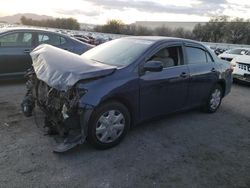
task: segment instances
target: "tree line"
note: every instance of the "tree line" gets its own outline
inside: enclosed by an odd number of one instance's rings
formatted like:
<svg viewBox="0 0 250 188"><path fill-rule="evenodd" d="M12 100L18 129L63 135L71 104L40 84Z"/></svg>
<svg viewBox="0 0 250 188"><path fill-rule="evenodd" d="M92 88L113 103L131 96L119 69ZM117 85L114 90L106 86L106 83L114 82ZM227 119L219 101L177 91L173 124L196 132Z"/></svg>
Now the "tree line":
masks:
<svg viewBox="0 0 250 188"><path fill-rule="evenodd" d="M232 19L226 16L221 16L219 17L215 17L210 19L208 23L202 24L197 24L192 31L181 28L182 27L173 29L166 26L162 26L154 29L150 29L146 27L142 26L137 26L133 24L129 25L124 24L121 20L110 20L104 25L94 27L94 31L99 32L119 34L130 35L153 35L164 36L185 38L192 39L205 42L226 43L241 44L250 44L250 19L245 20L241 18L236 18Z"/></svg>
<svg viewBox="0 0 250 188"><path fill-rule="evenodd" d="M143 26L138 26L134 24L128 25L119 20L109 20L106 24L97 26L92 31L107 33L119 34L130 35L142 35L146 36L152 35L161 36L176 37L192 39L205 42L225 43L240 44L250 44L250 19L246 20L242 18L231 18L226 16L212 17L207 23L203 24L197 24L192 31L184 29L182 27L174 29L166 26L156 27L158 28L153 29ZM30 18L23 16L20 20L22 24L26 25L48 27L65 29L80 30L80 25L75 18L62 18L39 20L34 20Z"/></svg>
<svg viewBox="0 0 250 188"><path fill-rule="evenodd" d="M50 19L38 20L34 20L30 18L26 18L25 16L22 16L20 20L23 25L37 26L46 27L56 28L65 29L78 30L80 29L80 25L77 21L76 19L72 18L62 18Z"/></svg>

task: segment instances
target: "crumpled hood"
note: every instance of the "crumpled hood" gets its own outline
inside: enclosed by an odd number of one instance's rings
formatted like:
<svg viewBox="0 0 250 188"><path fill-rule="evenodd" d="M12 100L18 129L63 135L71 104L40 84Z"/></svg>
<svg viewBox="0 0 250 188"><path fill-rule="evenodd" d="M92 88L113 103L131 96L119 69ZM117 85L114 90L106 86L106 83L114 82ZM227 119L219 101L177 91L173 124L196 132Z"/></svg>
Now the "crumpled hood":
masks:
<svg viewBox="0 0 250 188"><path fill-rule="evenodd" d="M116 67L104 64L89 60L78 55L47 44L42 44L36 48L30 53L33 63L33 67L35 71L36 75L38 79L43 81L49 85L49 86L54 88L58 90L65 91L67 90L80 80L87 79L109 75L115 71Z"/></svg>

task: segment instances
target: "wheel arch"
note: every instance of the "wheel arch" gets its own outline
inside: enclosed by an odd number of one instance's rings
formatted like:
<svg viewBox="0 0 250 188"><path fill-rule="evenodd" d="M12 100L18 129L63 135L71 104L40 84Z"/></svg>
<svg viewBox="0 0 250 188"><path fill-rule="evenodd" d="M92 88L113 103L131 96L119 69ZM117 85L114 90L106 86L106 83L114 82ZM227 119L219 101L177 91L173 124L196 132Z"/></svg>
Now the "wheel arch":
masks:
<svg viewBox="0 0 250 188"><path fill-rule="evenodd" d="M131 125L133 125L135 121L135 114L134 116L135 112L134 114L135 110L133 108L131 103L126 98L119 96L112 96L114 97L110 97L105 99L98 104L98 106L103 104L105 103L112 102L116 102L120 103L125 106L128 110L130 117L130 121Z"/></svg>

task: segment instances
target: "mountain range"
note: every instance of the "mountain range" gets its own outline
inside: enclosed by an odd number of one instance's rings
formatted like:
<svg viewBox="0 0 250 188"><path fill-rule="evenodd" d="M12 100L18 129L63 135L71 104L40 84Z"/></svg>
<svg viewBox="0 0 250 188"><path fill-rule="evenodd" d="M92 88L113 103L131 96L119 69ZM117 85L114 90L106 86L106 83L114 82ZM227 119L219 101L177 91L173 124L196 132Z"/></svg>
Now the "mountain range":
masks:
<svg viewBox="0 0 250 188"><path fill-rule="evenodd" d="M8 16L0 17L0 23L2 22L12 24L16 23L20 23L20 20L22 16L25 16L27 18L31 18L35 20L53 19L54 19L54 17L43 15L39 15L31 13L25 13L21 14L17 14L10 16Z"/></svg>

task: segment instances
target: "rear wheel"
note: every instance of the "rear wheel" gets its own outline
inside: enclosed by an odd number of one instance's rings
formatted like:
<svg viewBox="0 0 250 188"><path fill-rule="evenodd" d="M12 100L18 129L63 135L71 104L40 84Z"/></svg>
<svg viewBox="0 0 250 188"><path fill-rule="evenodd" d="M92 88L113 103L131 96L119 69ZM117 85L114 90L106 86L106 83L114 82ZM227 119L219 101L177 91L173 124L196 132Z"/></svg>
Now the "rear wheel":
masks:
<svg viewBox="0 0 250 188"><path fill-rule="evenodd" d="M217 83L211 92L204 107L204 110L209 113L213 113L216 112L220 105L221 104L223 91L221 86L218 84Z"/></svg>
<svg viewBox="0 0 250 188"><path fill-rule="evenodd" d="M100 106L95 109L91 118L90 123L88 129L88 141L95 147L99 149L106 149L114 146L120 143L123 138L124 138L128 131L130 126L130 115L127 109L123 104L116 102L111 101Z"/></svg>

